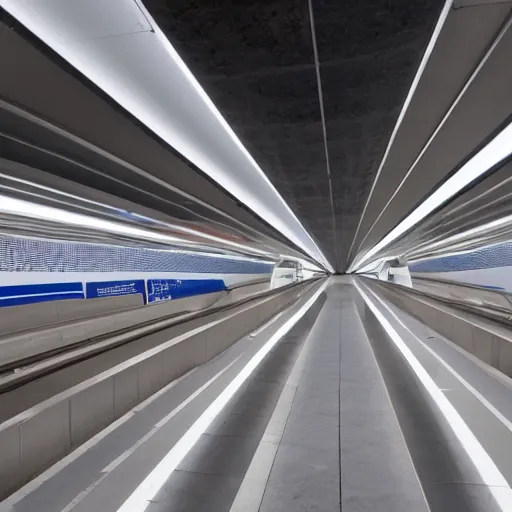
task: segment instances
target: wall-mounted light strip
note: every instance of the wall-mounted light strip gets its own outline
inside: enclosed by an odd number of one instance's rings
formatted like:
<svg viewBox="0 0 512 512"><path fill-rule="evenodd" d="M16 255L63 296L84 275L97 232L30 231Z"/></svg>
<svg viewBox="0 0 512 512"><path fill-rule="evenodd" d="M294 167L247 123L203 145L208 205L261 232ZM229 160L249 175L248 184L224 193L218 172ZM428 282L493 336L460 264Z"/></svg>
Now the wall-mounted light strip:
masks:
<svg viewBox="0 0 512 512"><path fill-rule="evenodd" d="M0 173L1 178L44 191L72 200L67 202L50 196L50 197L21 189L4 185L0 185L0 189L8 191L21 192L27 195L37 198L49 200L73 207L91 211L92 214L96 213L105 214L112 217L129 214L130 217L158 226L181 233L199 237L199 238L231 247L235 250L246 252L255 256L259 255L265 257L271 256L270 251L264 251L255 247L246 245L201 231L183 226L151 218L147 216L128 210L85 198L34 182L16 177L6 174ZM81 204L92 205L102 209L108 210L108 212L103 212L100 210L95 210Z"/></svg>
<svg viewBox="0 0 512 512"><path fill-rule="evenodd" d="M422 248L422 252L435 250L437 248L471 239L477 235L484 233L491 233L495 230L507 225L512 226L512 214L504 217L475 227L448 237L437 242L426 245ZM471 252L475 249L468 249L460 252ZM497 245L496 244L489 244L491 245Z"/></svg>
<svg viewBox="0 0 512 512"><path fill-rule="evenodd" d="M403 356L433 401L437 406L457 438L502 512L510 512L512 504L512 490L507 481L492 459L447 397L436 384L430 375L422 365L388 320L358 283L354 281L356 287L367 305ZM369 290L377 299L376 295Z"/></svg>
<svg viewBox="0 0 512 512"><path fill-rule="evenodd" d="M207 408L186 432L120 507L117 512L144 512L152 500L162 487L176 468L199 439L202 434L270 351L292 328L314 304L327 285L326 281L303 306L289 318L252 358L231 382Z"/></svg>
<svg viewBox="0 0 512 512"><path fill-rule="evenodd" d="M6 196L0 195L0 212L25 217L68 225L97 230L114 234L133 237L139 240L155 241L173 246L191 243L187 240L153 231L137 228L132 226L103 219L26 201ZM203 252L199 253L191 250L169 248L165 251L195 254L200 254L207 257L224 258L229 260L256 261L262 263L276 263L272 260L264 260L236 255L229 255Z"/></svg>
<svg viewBox="0 0 512 512"><path fill-rule="evenodd" d="M407 259L409 266L431 261L439 260L456 256L463 256L490 249L494 247L503 245L507 244L507 241L500 240L502 241L494 241L487 244L474 247L457 249L456 247L448 251L444 251L439 254L428 255L424 256L414 256L410 259Z"/></svg>
<svg viewBox="0 0 512 512"><path fill-rule="evenodd" d="M361 257L357 258L349 268L349 272L357 270L385 248L419 223L435 210L452 198L463 189L482 176L501 161L508 157L512 152L512 123L504 129L489 143L475 155L458 171L434 192L427 199L392 230L377 244Z"/></svg>
<svg viewBox="0 0 512 512"><path fill-rule="evenodd" d="M76 226L86 228L96 229L116 234L132 236L144 239L173 244L184 242L185 240L151 231L141 229L102 219L43 205L38 204L6 196L0 196L0 212L32 218Z"/></svg>

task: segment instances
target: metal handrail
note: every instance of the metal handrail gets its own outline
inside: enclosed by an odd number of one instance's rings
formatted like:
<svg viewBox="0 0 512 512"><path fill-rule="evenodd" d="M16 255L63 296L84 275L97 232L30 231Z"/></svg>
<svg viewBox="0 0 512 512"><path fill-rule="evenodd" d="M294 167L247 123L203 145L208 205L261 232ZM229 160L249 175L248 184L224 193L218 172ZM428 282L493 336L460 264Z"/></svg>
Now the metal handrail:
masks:
<svg viewBox="0 0 512 512"><path fill-rule="evenodd" d="M170 315L162 318L157 321L153 320L141 323L131 327L123 329L68 345L59 350L48 351L3 365L0 369L0 373L7 372L3 375L5 382L0 378L0 394L8 391L51 372L100 354L149 335L180 324L212 315L218 312L226 312L249 303L263 300L270 296L281 294L296 286L304 288L315 283L316 279L296 283L293 283L274 290L268 290L244 298L234 303L223 306L214 306L197 311ZM35 365L42 364L40 371L35 371L28 375L20 375L8 377L8 372L13 372L16 368ZM61 360L66 353L73 353L72 358ZM47 361L55 359L55 363L48 364Z"/></svg>
<svg viewBox="0 0 512 512"><path fill-rule="evenodd" d="M491 303L491 305L499 309L512 310L512 294L504 290L500 290L493 288L487 288L487 287L469 283L464 283L447 279L439 278L433 278L425 276L411 275L413 282L418 281L424 281L434 285L438 284L447 285L457 289L465 290L469 290L476 296L483 294L493 297L498 297L502 299L506 302L506 308L501 307L499 304Z"/></svg>
<svg viewBox="0 0 512 512"><path fill-rule="evenodd" d="M442 280L419 277L413 277L413 288L406 287L395 283L388 283L384 281L378 281L378 284L404 292L418 296L439 301L451 307L455 307L469 313L484 317L491 320L498 321L509 326L512 321L512 303L510 294L493 290L487 289L473 285L468 285L446 280ZM423 281L435 286L435 289L426 290L414 286ZM450 293L449 288L461 291L472 291L466 297L456 294ZM502 303L493 302L490 297L500 298ZM488 297L481 297L482 293ZM476 298L479 303L474 302Z"/></svg>

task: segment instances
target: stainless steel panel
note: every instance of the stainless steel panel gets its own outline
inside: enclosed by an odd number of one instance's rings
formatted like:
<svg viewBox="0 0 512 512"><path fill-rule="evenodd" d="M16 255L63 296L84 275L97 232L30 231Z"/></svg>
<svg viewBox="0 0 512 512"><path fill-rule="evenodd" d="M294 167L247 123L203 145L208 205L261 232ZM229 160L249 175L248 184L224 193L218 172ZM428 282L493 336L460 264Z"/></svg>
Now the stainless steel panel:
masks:
<svg viewBox="0 0 512 512"><path fill-rule="evenodd" d="M401 182L468 80L500 29L510 10L510 4L494 4L467 9L451 10L401 125L370 200L355 243L353 255L379 215L383 215L373 228L362 248L368 249L374 245L440 181L450 172L454 166L474 148L475 136L470 140L470 134L478 133L476 144L499 124L507 112L504 92L509 89L505 84L508 79L503 74L503 65L506 54L495 57L495 62L501 58L501 63L491 71L487 65L480 74L478 80L486 79L486 83L476 84L465 95L433 142L431 147L405 182L403 190L397 190ZM491 92L498 86L496 79L503 86L500 96ZM398 192L384 213L383 209L395 192ZM490 117L491 110L495 115L494 119Z"/></svg>

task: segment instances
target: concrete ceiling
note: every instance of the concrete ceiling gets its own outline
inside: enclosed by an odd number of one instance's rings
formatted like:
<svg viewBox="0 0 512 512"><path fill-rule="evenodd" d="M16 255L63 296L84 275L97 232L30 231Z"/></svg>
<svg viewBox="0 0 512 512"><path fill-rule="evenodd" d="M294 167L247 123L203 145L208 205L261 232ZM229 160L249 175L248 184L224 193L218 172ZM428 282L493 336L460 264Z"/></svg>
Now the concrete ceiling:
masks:
<svg viewBox="0 0 512 512"><path fill-rule="evenodd" d="M286 200L338 270L345 270L350 247L371 187L391 134L444 2L429 0L362 0L355 2L327 1L287 0L248 1L226 0L214 3L200 0L144 0L145 5L211 98ZM314 65L317 56L320 68Z"/></svg>

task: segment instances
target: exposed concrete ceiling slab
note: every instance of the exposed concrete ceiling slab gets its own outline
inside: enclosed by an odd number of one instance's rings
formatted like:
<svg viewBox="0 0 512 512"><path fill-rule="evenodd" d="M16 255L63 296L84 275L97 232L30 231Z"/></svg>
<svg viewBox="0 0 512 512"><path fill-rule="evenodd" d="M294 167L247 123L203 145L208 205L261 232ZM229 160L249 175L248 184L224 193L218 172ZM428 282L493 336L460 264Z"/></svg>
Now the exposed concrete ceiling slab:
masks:
<svg viewBox="0 0 512 512"><path fill-rule="evenodd" d="M218 107L297 215L339 270L344 270L349 249L367 196L393 127L442 5L440 1L406 1L312 2L312 12L324 105L327 151L331 172L334 212L331 205L324 135L320 108L310 8L307 0L267 1L227 1L220 2L186 1L146 0L144 4Z"/></svg>

